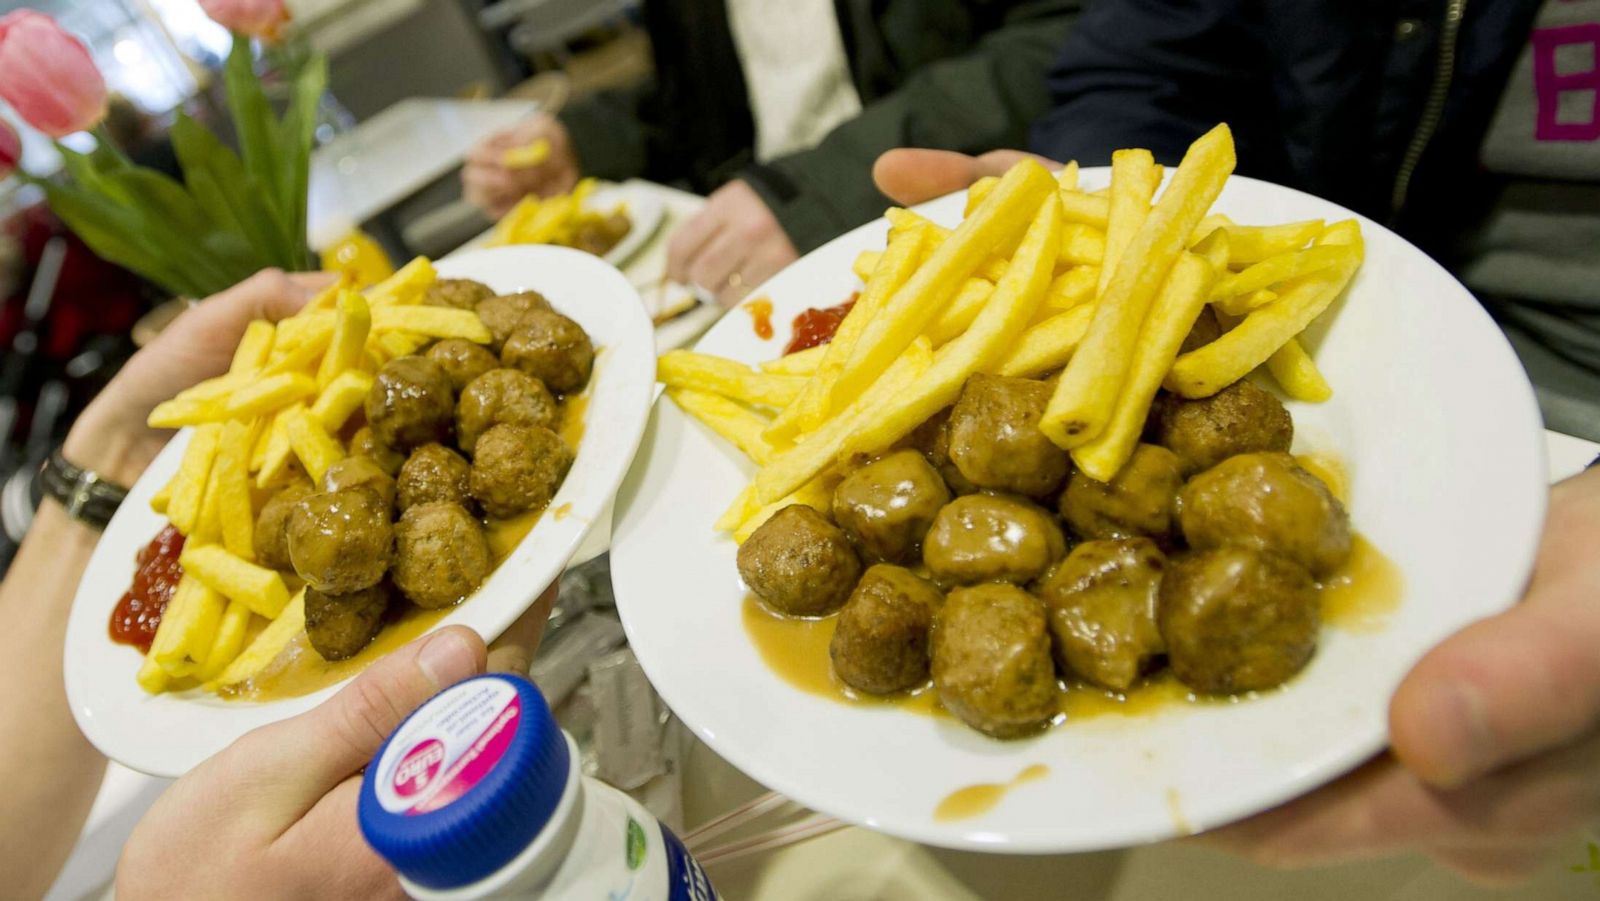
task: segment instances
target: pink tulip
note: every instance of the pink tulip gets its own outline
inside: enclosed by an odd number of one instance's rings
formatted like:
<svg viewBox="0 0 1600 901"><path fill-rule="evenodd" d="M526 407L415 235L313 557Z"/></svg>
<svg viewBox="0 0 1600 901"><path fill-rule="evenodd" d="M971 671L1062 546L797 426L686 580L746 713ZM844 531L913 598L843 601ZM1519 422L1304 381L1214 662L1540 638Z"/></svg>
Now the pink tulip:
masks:
<svg viewBox="0 0 1600 901"><path fill-rule="evenodd" d="M283 24L290 18L283 0L199 0L201 7L208 16L231 31L268 40L275 40Z"/></svg>
<svg viewBox="0 0 1600 901"><path fill-rule="evenodd" d="M21 8L0 18L0 98L8 102L27 123L55 139L96 126L106 114L107 88L85 45L45 14Z"/></svg>
<svg viewBox="0 0 1600 901"><path fill-rule="evenodd" d="M22 150L20 138L16 131L6 122L0 119L0 180L4 179L17 169L20 162Z"/></svg>

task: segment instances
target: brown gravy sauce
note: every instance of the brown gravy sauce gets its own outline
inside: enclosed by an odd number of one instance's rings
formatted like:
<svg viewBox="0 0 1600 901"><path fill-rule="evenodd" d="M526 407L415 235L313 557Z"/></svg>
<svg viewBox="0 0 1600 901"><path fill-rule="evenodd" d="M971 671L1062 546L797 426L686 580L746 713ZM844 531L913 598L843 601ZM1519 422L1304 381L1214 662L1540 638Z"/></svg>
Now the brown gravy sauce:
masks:
<svg viewBox="0 0 1600 901"><path fill-rule="evenodd" d="M933 816L934 820L944 822L972 818L987 812L994 807L1013 789L1021 785L1043 778L1049 774L1049 768L1042 764L1034 764L1025 768L1007 783L980 783L957 789L941 800L935 808Z"/></svg>

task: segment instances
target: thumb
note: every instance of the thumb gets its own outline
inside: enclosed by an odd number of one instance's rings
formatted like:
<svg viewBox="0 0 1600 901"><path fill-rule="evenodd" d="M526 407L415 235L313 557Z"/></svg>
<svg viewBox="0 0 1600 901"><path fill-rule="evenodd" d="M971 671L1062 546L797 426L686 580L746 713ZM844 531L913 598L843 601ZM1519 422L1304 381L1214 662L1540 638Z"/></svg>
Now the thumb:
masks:
<svg viewBox="0 0 1600 901"><path fill-rule="evenodd" d="M1012 165L1025 158L1037 159L1054 169L1060 165L1031 154L1013 150L997 150L975 157L951 151L905 148L898 148L886 152L879 156L873 167L873 179L879 190L896 202L908 206L930 200L967 187L983 176L1002 176Z"/></svg>
<svg viewBox="0 0 1600 901"><path fill-rule="evenodd" d="M256 731L252 744L260 756L251 763L275 785L272 816L284 828L298 820L338 784L367 765L380 746L412 711L443 689L485 671L486 649L481 637L468 628L455 626L427 635L383 657L327 701L306 713Z"/></svg>

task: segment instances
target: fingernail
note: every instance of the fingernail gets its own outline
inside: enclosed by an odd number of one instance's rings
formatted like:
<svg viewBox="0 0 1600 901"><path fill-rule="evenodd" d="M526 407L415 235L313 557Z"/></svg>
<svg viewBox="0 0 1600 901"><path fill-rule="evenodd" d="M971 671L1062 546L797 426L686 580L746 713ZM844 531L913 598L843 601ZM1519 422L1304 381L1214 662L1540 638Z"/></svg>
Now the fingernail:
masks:
<svg viewBox="0 0 1600 901"><path fill-rule="evenodd" d="M1455 787L1481 775L1494 764L1497 748L1489 723L1485 701L1479 691L1469 683L1461 682L1448 687L1441 698L1446 732L1440 771L1434 781L1444 787Z"/></svg>
<svg viewBox="0 0 1600 901"><path fill-rule="evenodd" d="M461 632L455 629L449 629L433 635L423 646L418 655L418 665L435 683L436 688L442 688L457 683L478 673L478 656L474 647Z"/></svg>

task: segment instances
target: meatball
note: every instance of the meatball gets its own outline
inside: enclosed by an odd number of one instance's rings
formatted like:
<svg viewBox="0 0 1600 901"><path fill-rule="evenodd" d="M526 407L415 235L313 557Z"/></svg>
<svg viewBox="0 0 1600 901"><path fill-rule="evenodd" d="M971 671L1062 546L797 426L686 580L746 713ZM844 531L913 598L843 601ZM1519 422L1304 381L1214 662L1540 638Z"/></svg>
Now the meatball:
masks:
<svg viewBox="0 0 1600 901"><path fill-rule="evenodd" d="M376 493L388 509L393 507L396 494L396 480L370 458L363 456L350 456L330 466L323 476L323 489L328 492L336 492L350 489L361 488Z"/></svg>
<svg viewBox="0 0 1600 901"><path fill-rule="evenodd" d="M490 517L505 518L547 506L559 487L573 461L573 454L559 436L544 427L503 424L490 429L478 440L469 478L469 490Z"/></svg>
<svg viewBox="0 0 1600 901"><path fill-rule="evenodd" d="M429 348L425 356L439 365L444 372L454 392L458 394L471 382L482 374L498 367L499 363L494 353L479 345L463 339L443 339Z"/></svg>
<svg viewBox="0 0 1600 901"><path fill-rule="evenodd" d="M551 309L546 299L535 290L488 298L477 304L476 311L492 335L491 346L497 353L504 343L517 328L526 315L534 311Z"/></svg>
<svg viewBox="0 0 1600 901"><path fill-rule="evenodd" d="M924 563L942 585L964 585L990 581L1029 582L1039 577L1065 553L1065 539L1059 526L1048 512L1027 501L1003 496L969 495L955 499L938 513L924 541Z"/></svg>
<svg viewBox="0 0 1600 901"><path fill-rule="evenodd" d="M880 564L868 569L842 608L829 650L835 674L849 686L872 694L888 694L917 687L927 680L929 673L929 635L933 618L944 598L932 584L899 566Z"/></svg>
<svg viewBox="0 0 1600 901"><path fill-rule="evenodd" d="M474 450L478 437L495 425L507 423L556 429L559 417L557 403L544 384L534 377L513 369L494 369L473 380L462 392L456 407L456 427L459 446L470 455Z"/></svg>
<svg viewBox="0 0 1600 901"><path fill-rule="evenodd" d="M1247 381L1239 381L1210 397L1188 400L1174 396L1164 396L1158 406L1154 422L1154 441L1176 453L1186 476L1205 470L1234 455L1254 452L1289 451L1293 437L1293 424L1289 413L1274 395Z"/></svg>
<svg viewBox="0 0 1600 901"><path fill-rule="evenodd" d="M939 510L950 501L950 494L942 479L922 455L913 450L900 450L860 468L844 478L835 489L832 505L834 519L862 552L864 560L902 562L918 559L923 538Z"/></svg>
<svg viewBox="0 0 1600 901"><path fill-rule="evenodd" d="M409 507L395 526L396 551L393 577L396 587L413 603L426 609L452 606L476 591L492 569L491 555L482 527L465 509L454 503L436 502Z"/></svg>
<svg viewBox="0 0 1600 901"><path fill-rule="evenodd" d="M454 406L449 380L438 363L424 357L406 356L393 360L382 367L365 402L365 414L375 439L402 452L427 443L444 441L450 436Z"/></svg>
<svg viewBox="0 0 1600 901"><path fill-rule="evenodd" d="M860 561L844 533L809 506L794 504L781 509L754 531L738 550L737 567L743 581L755 596L776 612L796 616L820 616L833 612L846 602L861 573Z"/></svg>
<svg viewBox="0 0 1600 901"><path fill-rule="evenodd" d="M1204 693L1224 694L1266 689L1279 685L1302 669L1314 652L1320 623L1319 599L1310 575L1301 566L1281 556L1241 547L1226 547L1192 554L1173 562L1162 582L1158 622L1173 672L1188 686Z"/></svg>
<svg viewBox="0 0 1600 901"><path fill-rule="evenodd" d="M1181 345L1179 350L1180 354L1191 352L1214 341L1221 336L1222 331L1214 309L1208 305L1203 307L1199 315Z"/></svg>
<svg viewBox="0 0 1600 901"><path fill-rule="evenodd" d="M946 408L928 419L914 430L907 441L907 446L921 451L942 477L953 495L963 495L975 493L980 490L964 476L951 460L949 454L950 435L949 422L952 408Z"/></svg>
<svg viewBox="0 0 1600 901"><path fill-rule="evenodd" d="M485 284L469 279L436 279L425 291L422 301L423 305L450 307L459 309L472 310L481 302L494 296L494 290Z"/></svg>
<svg viewBox="0 0 1600 901"><path fill-rule="evenodd" d="M1051 388L1041 381L981 375L970 377L949 418L949 457L965 478L978 487L1035 497L1048 494L1059 488L1069 471L1069 456L1056 445L1037 426L1051 395Z"/></svg>
<svg viewBox="0 0 1600 901"><path fill-rule="evenodd" d="M288 553L295 572L312 587L333 594L344 594L372 586L382 578L391 558L393 539L389 507L372 491L356 489L312 494L299 501L288 521L287 536Z"/></svg>
<svg viewBox="0 0 1600 901"><path fill-rule="evenodd" d="M1166 562L1160 550L1147 538L1088 541L1076 547L1039 588L1039 596L1046 606L1055 653L1063 671L1074 673L1092 683L1116 691L1127 691L1144 671L1150 659L1164 650L1157 623L1161 581Z"/></svg>
<svg viewBox="0 0 1600 901"><path fill-rule="evenodd" d="M1346 562L1351 554L1352 538L1347 511L1322 481L1299 466L1290 455L1278 453L1237 455L1188 481L1179 495L1178 514L1183 533L1191 547L1200 551L1229 544L1282 554L1302 566L1317 578L1326 578Z"/></svg>
<svg viewBox="0 0 1600 901"><path fill-rule="evenodd" d="M551 310L529 312L505 343L500 355L504 366L520 370L541 380L551 391L561 394L579 391L588 383L594 360L594 349L589 337L576 322Z"/></svg>
<svg viewBox="0 0 1600 901"><path fill-rule="evenodd" d="M1058 688L1052 661L1044 606L1038 599L1013 585L987 584L953 590L936 616L931 639L931 672L941 703L969 725L994 737L1018 737L1041 729L1056 715Z"/></svg>
<svg viewBox="0 0 1600 901"><path fill-rule="evenodd" d="M304 595L305 629L311 645L324 660L337 661L353 656L366 646L382 627L384 615L389 605L391 590L388 584L380 581L377 585L345 594L330 594L308 587Z"/></svg>
<svg viewBox="0 0 1600 901"><path fill-rule="evenodd" d="M398 480L398 501L401 512L419 504L438 502L454 503L469 509L473 505L469 486L471 466L460 454L440 444L430 444L414 450L401 469Z"/></svg>
<svg viewBox="0 0 1600 901"><path fill-rule="evenodd" d="M372 460L384 471L392 476L396 475L407 457L378 440L369 426L362 426L353 436L350 443L350 453L354 456L364 456Z"/></svg>
<svg viewBox="0 0 1600 901"><path fill-rule="evenodd" d="M1183 483L1177 458L1165 448L1141 443L1126 464L1110 482L1100 482L1081 472L1074 472L1059 502L1059 510L1070 531L1081 539L1115 538L1145 536L1164 541L1172 533L1172 511L1174 499Z"/></svg>
<svg viewBox="0 0 1600 901"><path fill-rule="evenodd" d="M253 540L256 563L278 570L291 570L287 544L287 526L291 515L300 500L314 493L315 489L309 481L303 480L290 483L276 493L263 505L257 518L253 533Z"/></svg>

